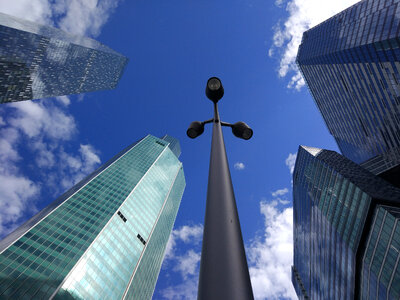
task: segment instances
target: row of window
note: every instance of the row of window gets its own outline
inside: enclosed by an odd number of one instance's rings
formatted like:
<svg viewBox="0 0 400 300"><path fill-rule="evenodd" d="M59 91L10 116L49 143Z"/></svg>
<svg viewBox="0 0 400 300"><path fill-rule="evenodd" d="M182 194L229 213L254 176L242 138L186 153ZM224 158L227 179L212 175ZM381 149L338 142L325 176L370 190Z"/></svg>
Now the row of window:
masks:
<svg viewBox="0 0 400 300"><path fill-rule="evenodd" d="M323 158L319 159L308 151L314 151L299 148L294 178L294 241L295 247L294 264L303 282L308 294L322 299L333 298L352 298L354 291L353 281L355 273L355 262L354 258L369 205L370 197L361 191L357 186L334 171L334 164L343 165L344 161L340 160L341 156L333 152L325 151ZM355 178L361 180L357 169L347 175L353 173ZM327 163L331 159L332 166Z"/></svg>
<svg viewBox="0 0 400 300"><path fill-rule="evenodd" d="M78 197L90 184L89 182L84 188L79 191L31 230L32 237L28 234L23 238L27 244L15 245L6 250L16 255L15 259L11 261L10 266L13 266L14 270L18 269L15 263L21 265L21 270L19 274L15 273L15 276L26 274L35 267L36 276L50 272L48 271L49 266L45 266L45 262L52 261L52 266L55 266L57 271L61 271L68 265L71 267L84 249L77 251L82 239L85 239L86 248L89 243L93 240L95 232L99 231L102 225L96 222L103 223L107 221L103 216L95 216L99 212L91 214L87 217L83 217L81 213L85 208L102 203L105 199L101 197L90 199ZM120 163L125 168L128 162L122 158L96 177L104 177L111 181L112 177L113 169L118 169ZM108 211L115 210L119 200L117 198L111 199L103 207ZM22 267L23 259L22 261L23 253L31 253L30 249L35 252L29 254L29 259L31 268ZM127 153L129 160L134 160L139 151L134 151L131 153ZM41 254L37 249L27 246L31 243L41 249ZM69 204L78 203L83 206L79 209ZM40 236L40 244L31 238ZM154 156L160 154L160 150L154 152ZM57 257L53 256L52 252L59 253ZM147 168L151 165L150 156L148 156L149 163ZM53 222L57 220L56 224L49 224L49 221ZM46 249L52 249L47 253L43 252ZM138 172L133 172L134 176L138 176ZM85 233L89 233L93 237L88 237ZM67 242L64 247L62 246L63 242ZM56 261L60 259L60 266ZM19 248L18 245L23 247L24 249ZM87 225L82 225L84 221ZM35 265L37 261L40 265ZM73 243L77 243L74 247Z"/></svg>
<svg viewBox="0 0 400 300"><path fill-rule="evenodd" d="M386 299L387 296L392 299L400 297L400 263L399 265L400 255L399 251L400 245L400 229L399 218L395 217L399 210L393 211L393 208L378 206L374 214L374 218L363 259L363 268L361 282L361 298L371 297L369 299Z"/></svg>
<svg viewBox="0 0 400 300"><path fill-rule="evenodd" d="M89 282L96 282L100 285L105 294L111 294L110 298L120 298L129 281L132 272L137 266L138 260L142 253L145 240L145 236L149 236L168 192L169 187L173 183L174 175L179 169L180 165L176 158L171 152L165 152L155 163L154 168L150 169L143 178L140 183L124 202L120 208L120 215L117 211L118 219L123 217L130 220L129 226L120 226L124 224L119 221L112 220L107 226L89 250L84 255L83 259L93 261L92 265L86 265L85 269L81 273L78 269L72 273L69 280L61 288L72 293L77 293L82 294L85 299L85 293L89 293L82 284L81 278L84 277ZM118 282L110 281L106 272L102 271L98 272L99 267L102 270L112 270L119 273ZM140 238L136 235L140 231ZM121 268L121 262L125 265Z"/></svg>

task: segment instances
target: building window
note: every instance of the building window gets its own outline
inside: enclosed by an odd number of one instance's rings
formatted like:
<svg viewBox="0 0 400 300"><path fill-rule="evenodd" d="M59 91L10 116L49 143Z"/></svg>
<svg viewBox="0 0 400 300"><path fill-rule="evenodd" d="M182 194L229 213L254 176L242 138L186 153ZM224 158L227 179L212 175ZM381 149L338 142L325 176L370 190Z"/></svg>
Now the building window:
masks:
<svg viewBox="0 0 400 300"><path fill-rule="evenodd" d="M363 77L360 70L358 68L358 71L357 69L359 77L362 81L363 79Z"/></svg>
<svg viewBox="0 0 400 300"><path fill-rule="evenodd" d="M125 223L127 220L125 216L119 211L118 210L118 214Z"/></svg>
<svg viewBox="0 0 400 300"><path fill-rule="evenodd" d="M371 68L369 64L367 64L367 68L368 68L370 74L372 75L373 74Z"/></svg>
<svg viewBox="0 0 400 300"><path fill-rule="evenodd" d="M146 241L142 238L140 234L137 234L137 238L144 244L142 245L146 245Z"/></svg>
<svg viewBox="0 0 400 300"><path fill-rule="evenodd" d="M375 94L375 92L370 82L369 85L369 86L371 93Z"/></svg>
<svg viewBox="0 0 400 300"><path fill-rule="evenodd" d="M379 79L382 87L385 91L386 89L386 87L383 82L382 79Z"/></svg>
<svg viewBox="0 0 400 300"><path fill-rule="evenodd" d="M349 91L349 90L345 81L343 77L342 76L341 74L340 77L345 88L348 93Z"/></svg>

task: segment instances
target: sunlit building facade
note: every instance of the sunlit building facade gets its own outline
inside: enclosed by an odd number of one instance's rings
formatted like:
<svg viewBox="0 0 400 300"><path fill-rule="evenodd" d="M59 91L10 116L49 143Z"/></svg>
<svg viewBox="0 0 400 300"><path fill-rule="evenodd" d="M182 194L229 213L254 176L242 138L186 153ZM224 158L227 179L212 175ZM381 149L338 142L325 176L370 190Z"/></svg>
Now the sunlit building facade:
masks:
<svg viewBox="0 0 400 300"><path fill-rule="evenodd" d="M400 299L400 190L392 185L336 152L315 148L300 146L298 151L293 180L294 229L294 264L292 268L292 282L299 299Z"/></svg>
<svg viewBox="0 0 400 300"><path fill-rule="evenodd" d="M92 91L115 88L121 77L128 60L127 58L93 39L71 35L61 30L21 19L0 13L0 103L26 100L81 93Z"/></svg>
<svg viewBox="0 0 400 300"><path fill-rule="evenodd" d="M363 0L307 31L303 35L297 58L297 63L330 132L334 137L342 153L353 161L360 164L375 174L381 174L400 165L400 4L400 0Z"/></svg>
<svg viewBox="0 0 400 300"><path fill-rule="evenodd" d="M185 180L181 162L178 159L180 152L179 142L168 135L160 139L150 135L128 147L71 189L0 242L0 299L151 299L160 269L167 242L175 220L185 186Z"/></svg>

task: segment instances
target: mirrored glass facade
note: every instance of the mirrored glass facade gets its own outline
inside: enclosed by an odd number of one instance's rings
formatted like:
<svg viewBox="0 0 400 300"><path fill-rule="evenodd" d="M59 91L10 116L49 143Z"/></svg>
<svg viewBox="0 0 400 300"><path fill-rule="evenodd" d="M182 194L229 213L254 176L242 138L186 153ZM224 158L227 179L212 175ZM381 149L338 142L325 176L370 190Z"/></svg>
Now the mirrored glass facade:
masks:
<svg viewBox="0 0 400 300"><path fill-rule="evenodd" d="M400 164L400 0L363 0L304 33L297 57L297 63L330 132L334 137L343 155L358 163L365 163L364 167L375 174L379 174Z"/></svg>
<svg viewBox="0 0 400 300"><path fill-rule="evenodd" d="M38 24L0 13L0 103L34 99L72 94L77 94L92 91L115 88L121 77L128 60L127 58L93 39L71 35L58 29Z"/></svg>
<svg viewBox="0 0 400 300"><path fill-rule="evenodd" d="M178 143L174 138L167 136L161 139L149 135L124 150L53 203L0 242L0 298L23 299L150 299L154 290L167 242L175 220L185 186L185 180L181 163L169 146L171 141Z"/></svg>
<svg viewBox="0 0 400 300"><path fill-rule="evenodd" d="M400 299L400 216L400 208L388 207L384 205L379 205L374 213L372 227L368 237L366 248L363 258L363 265L362 269L360 299Z"/></svg>
<svg viewBox="0 0 400 300"><path fill-rule="evenodd" d="M400 277L396 277L400 257L398 252L389 246L388 241L395 247L400 241L400 236L395 236L397 225L394 215L399 216L400 198L400 190L341 155L333 151L301 146L299 148L294 173L293 191L294 203L294 265L292 269L292 279L295 290L300 299L357 299L361 296L365 299L360 287L366 284L376 288L383 281L387 288L369 299L398 299L398 297L390 298L389 292L400 286ZM386 209L387 223L386 233L381 231L381 224L374 215L379 214L382 209ZM377 277L365 275L366 269L373 269ZM370 235L379 227L379 238ZM374 256L375 265L369 263ZM382 249L376 246L382 243ZM387 276L381 272L386 267L385 272ZM385 256L390 252L392 256ZM387 213L392 214L390 219Z"/></svg>

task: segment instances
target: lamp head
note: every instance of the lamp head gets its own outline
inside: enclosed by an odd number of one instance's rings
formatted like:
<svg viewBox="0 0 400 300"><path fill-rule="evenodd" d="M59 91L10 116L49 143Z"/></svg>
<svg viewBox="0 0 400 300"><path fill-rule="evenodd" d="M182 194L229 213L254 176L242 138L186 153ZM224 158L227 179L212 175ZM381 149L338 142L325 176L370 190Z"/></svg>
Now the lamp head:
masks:
<svg viewBox="0 0 400 300"><path fill-rule="evenodd" d="M216 103L222 98L224 94L224 90L221 82L219 78L215 77L212 77L208 79L206 87L206 96L215 103Z"/></svg>
<svg viewBox="0 0 400 300"><path fill-rule="evenodd" d="M253 131L246 123L242 122L238 122L232 125L232 131L235 136L243 139L248 140L252 137L253 133Z"/></svg>
<svg viewBox="0 0 400 300"><path fill-rule="evenodd" d="M195 122L192 122L187 130L187 135L188 137L193 139L197 137L203 133L204 131L204 123L197 121L193 121Z"/></svg>

